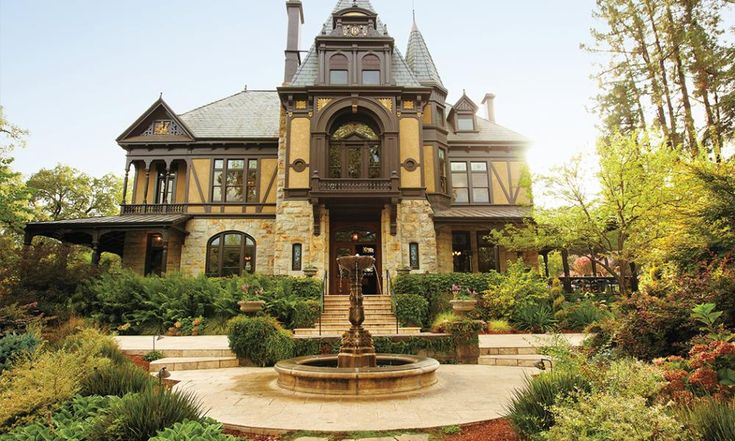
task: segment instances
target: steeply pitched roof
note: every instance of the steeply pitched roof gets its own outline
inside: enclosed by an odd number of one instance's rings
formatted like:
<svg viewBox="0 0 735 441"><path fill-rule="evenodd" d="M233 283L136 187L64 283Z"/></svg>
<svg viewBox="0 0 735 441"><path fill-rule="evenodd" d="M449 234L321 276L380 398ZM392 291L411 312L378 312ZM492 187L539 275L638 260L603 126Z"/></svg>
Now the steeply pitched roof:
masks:
<svg viewBox="0 0 735 441"><path fill-rule="evenodd" d="M313 44L302 63L289 83L290 86L301 87L315 85L318 79L319 67L316 46ZM421 87L421 84L407 64L406 61L397 49L394 49L392 60L393 75L396 85L406 87ZM339 0L332 13L355 6L377 13L371 4L369 0ZM324 30L327 34L334 30L332 16L331 13L324 25ZM387 35L387 27L378 19L376 23L377 32Z"/></svg>
<svg viewBox="0 0 735 441"><path fill-rule="evenodd" d="M436 85L444 88L443 84L435 64L422 34L419 30L414 19L412 28L406 53L406 61L420 83L433 86Z"/></svg>
<svg viewBox="0 0 735 441"><path fill-rule="evenodd" d="M280 101L278 93L274 91L243 91L228 97L214 102L182 114L178 116L193 133L196 138L213 139L238 138L279 138Z"/></svg>
<svg viewBox="0 0 735 441"><path fill-rule="evenodd" d="M460 142L498 142L521 143L527 143L531 141L521 134L492 122L482 117L476 116L476 132L455 132L450 129L447 138L449 142L459 143Z"/></svg>

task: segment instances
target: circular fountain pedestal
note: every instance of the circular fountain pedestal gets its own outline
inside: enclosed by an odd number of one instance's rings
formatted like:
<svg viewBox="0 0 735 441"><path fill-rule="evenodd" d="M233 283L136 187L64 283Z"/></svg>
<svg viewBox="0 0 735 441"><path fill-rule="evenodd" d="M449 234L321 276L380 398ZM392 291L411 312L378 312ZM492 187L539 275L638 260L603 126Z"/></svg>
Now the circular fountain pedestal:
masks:
<svg viewBox="0 0 735 441"><path fill-rule="evenodd" d="M386 354L376 354L377 367L359 368L338 368L338 355L308 356L282 361L276 364L275 369L278 374L278 385L283 388L297 392L330 395L371 396L415 391L434 385L437 381L435 373L439 366L437 361L430 358L408 355Z"/></svg>

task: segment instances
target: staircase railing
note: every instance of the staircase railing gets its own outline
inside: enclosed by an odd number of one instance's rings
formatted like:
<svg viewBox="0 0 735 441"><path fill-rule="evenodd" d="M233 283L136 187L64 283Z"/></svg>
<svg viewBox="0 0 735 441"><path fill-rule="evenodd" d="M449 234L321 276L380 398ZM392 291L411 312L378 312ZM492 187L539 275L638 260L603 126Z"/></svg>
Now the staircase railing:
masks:
<svg viewBox="0 0 735 441"><path fill-rule="evenodd" d="M392 282L389 270L386 270L386 289L387 293L390 297L391 301L391 310L395 319L395 324L396 334L399 335L399 321L396 312L396 298L392 283Z"/></svg>
<svg viewBox="0 0 735 441"><path fill-rule="evenodd" d="M322 334L322 322L325 309L325 299L326 293L328 286L328 272L326 269L322 280L322 286L320 302L320 308L319 327L318 331L320 337Z"/></svg>

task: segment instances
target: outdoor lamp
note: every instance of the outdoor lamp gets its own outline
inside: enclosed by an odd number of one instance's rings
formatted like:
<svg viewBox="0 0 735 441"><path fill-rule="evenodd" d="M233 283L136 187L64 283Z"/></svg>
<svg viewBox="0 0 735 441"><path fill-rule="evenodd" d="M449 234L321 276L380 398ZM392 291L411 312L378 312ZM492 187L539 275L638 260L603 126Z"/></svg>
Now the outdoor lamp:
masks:
<svg viewBox="0 0 735 441"><path fill-rule="evenodd" d="M168 378L172 375L170 373L165 366L158 371L157 376L159 380L159 386L163 387L162 386L162 380Z"/></svg>
<svg viewBox="0 0 735 441"><path fill-rule="evenodd" d="M546 370L546 364L544 363L548 362L549 364L549 369L553 369L553 364L552 360L547 358L543 358L534 364L534 367L538 368L539 370L544 371Z"/></svg>

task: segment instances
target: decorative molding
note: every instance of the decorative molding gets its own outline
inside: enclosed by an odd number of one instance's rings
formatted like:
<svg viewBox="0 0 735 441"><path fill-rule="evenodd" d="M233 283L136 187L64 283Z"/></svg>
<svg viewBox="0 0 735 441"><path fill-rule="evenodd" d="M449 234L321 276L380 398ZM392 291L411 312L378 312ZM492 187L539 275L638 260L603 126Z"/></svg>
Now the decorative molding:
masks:
<svg viewBox="0 0 735 441"><path fill-rule="evenodd" d="M418 168L419 164L416 160L412 158L408 158L401 164L404 169L411 172L415 171Z"/></svg>
<svg viewBox="0 0 735 441"><path fill-rule="evenodd" d="M299 110L303 110L307 109L308 103L306 100L299 100L295 101L295 109Z"/></svg>
<svg viewBox="0 0 735 441"><path fill-rule="evenodd" d="M404 110L414 110L416 106L415 105L415 101L411 100L406 100L404 101L403 102L403 106Z"/></svg>
<svg viewBox="0 0 735 441"><path fill-rule="evenodd" d="M321 110L332 102L333 99L331 98L318 98L317 101L317 110Z"/></svg>
<svg viewBox="0 0 735 441"><path fill-rule="evenodd" d="M295 171L300 173L304 171L308 165L304 160L299 158L292 163L291 166Z"/></svg>
<svg viewBox="0 0 735 441"><path fill-rule="evenodd" d="M390 98L379 98L378 101L381 104L387 109L390 111L394 110L393 109L393 100Z"/></svg>

